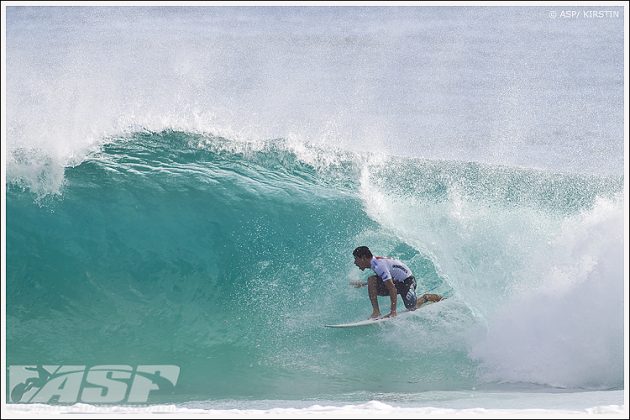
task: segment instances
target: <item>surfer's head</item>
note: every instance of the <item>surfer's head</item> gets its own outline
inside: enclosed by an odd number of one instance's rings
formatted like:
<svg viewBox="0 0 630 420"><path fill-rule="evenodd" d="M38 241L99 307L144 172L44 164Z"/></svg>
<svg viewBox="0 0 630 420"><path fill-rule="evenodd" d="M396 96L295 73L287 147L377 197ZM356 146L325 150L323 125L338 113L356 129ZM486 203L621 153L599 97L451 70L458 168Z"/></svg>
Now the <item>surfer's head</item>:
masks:
<svg viewBox="0 0 630 420"><path fill-rule="evenodd" d="M359 246L353 251L354 261L355 265L362 270L366 268L370 268L371 264L371 260L373 256L371 252L367 246Z"/></svg>

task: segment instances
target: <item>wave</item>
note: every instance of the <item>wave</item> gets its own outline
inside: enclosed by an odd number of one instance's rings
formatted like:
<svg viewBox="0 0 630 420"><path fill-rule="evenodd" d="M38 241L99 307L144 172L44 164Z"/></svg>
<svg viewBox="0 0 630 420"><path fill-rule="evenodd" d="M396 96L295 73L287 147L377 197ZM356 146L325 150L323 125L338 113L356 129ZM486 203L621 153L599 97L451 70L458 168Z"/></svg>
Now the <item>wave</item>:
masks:
<svg viewBox="0 0 630 420"><path fill-rule="evenodd" d="M623 387L623 297L622 177L566 174L468 162L427 160L327 149L280 139L247 143L200 133L167 130L158 132L142 131L114 138L58 171L47 156L25 149L13 149L7 187L7 364L60 363L101 364L108 363L177 364L182 368L177 400L212 398L307 398L356 393L415 392L434 389L455 390L504 382L572 388L603 389ZM366 292L348 287L348 281L363 275L354 267L351 252L357 245L369 245L375 252L405 259L419 280L419 292L442 293L450 298L390 327L340 333L322 328L325 323L363 318L370 310Z"/></svg>

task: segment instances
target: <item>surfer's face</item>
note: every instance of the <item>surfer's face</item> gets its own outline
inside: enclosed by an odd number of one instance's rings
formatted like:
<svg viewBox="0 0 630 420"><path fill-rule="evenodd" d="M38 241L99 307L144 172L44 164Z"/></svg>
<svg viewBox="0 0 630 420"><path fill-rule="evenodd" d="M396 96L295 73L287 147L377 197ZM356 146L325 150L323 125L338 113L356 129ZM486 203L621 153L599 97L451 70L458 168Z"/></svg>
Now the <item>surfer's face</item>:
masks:
<svg viewBox="0 0 630 420"><path fill-rule="evenodd" d="M354 263L357 267L363 271L365 269L370 267L370 258L368 257L355 257L354 259Z"/></svg>

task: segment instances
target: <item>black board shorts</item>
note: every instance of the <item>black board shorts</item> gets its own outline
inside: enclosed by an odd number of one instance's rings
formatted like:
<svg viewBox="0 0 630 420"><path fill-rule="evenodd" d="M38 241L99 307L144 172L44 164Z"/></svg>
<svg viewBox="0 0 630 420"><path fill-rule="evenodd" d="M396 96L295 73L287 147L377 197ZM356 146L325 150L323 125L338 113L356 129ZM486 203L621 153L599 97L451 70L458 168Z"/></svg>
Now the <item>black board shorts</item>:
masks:
<svg viewBox="0 0 630 420"><path fill-rule="evenodd" d="M394 284L397 290L397 294L400 294L404 303L405 307L409 310L415 310L416 308L417 297L415 292L416 286L416 282L414 277L410 276L403 281L405 282L398 282L394 281ZM380 277L377 277L377 294L380 296L389 296L389 291Z"/></svg>

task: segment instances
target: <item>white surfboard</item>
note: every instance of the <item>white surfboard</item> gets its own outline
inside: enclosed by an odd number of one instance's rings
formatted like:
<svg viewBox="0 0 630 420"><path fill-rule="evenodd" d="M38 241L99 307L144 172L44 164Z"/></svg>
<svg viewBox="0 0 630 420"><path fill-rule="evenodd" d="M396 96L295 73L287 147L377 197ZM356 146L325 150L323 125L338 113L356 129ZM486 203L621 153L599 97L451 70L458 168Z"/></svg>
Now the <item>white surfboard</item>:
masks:
<svg viewBox="0 0 630 420"><path fill-rule="evenodd" d="M371 319L363 320L355 322L342 324L331 324L325 325L325 327L334 328L351 328L364 326L377 324L388 321L395 320L408 317L410 315L434 302L427 302L415 311L405 311L398 313L396 317Z"/></svg>

